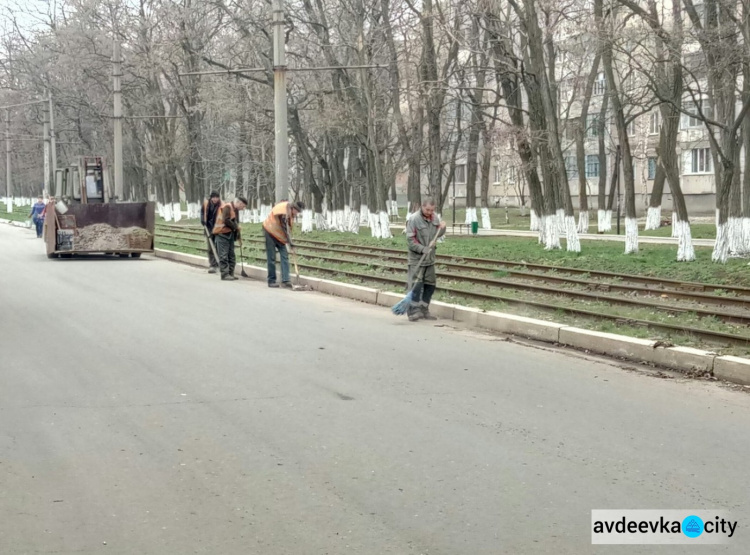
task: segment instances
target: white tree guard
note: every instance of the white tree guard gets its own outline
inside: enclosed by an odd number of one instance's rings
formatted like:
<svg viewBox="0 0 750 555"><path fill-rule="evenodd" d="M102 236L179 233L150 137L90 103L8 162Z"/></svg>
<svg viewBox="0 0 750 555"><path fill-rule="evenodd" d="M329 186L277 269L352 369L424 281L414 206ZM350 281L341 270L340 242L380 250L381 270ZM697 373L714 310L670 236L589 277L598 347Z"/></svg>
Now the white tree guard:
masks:
<svg viewBox="0 0 750 555"><path fill-rule="evenodd" d="M311 209L305 209L302 213L302 218L301 233L309 233L313 231L313 213Z"/></svg>
<svg viewBox="0 0 750 555"><path fill-rule="evenodd" d="M647 212L646 224L644 230L654 230L659 229L661 221L661 206L653 207L649 206ZM673 222L674 225L674 219Z"/></svg>
<svg viewBox="0 0 750 555"><path fill-rule="evenodd" d="M566 250L569 252L581 252L581 247L576 224L575 217L573 216L566 216Z"/></svg>
<svg viewBox="0 0 750 555"><path fill-rule="evenodd" d="M481 213L482 229L489 230L491 229L491 224L490 213L488 208L481 208Z"/></svg>
<svg viewBox="0 0 750 555"><path fill-rule="evenodd" d="M390 220L388 215L386 211L381 211L379 215L381 231L381 238L391 238L392 234L390 230Z"/></svg>
<svg viewBox="0 0 750 555"><path fill-rule="evenodd" d="M581 211L579 214L578 226L577 229L579 233L588 233L589 229L589 211Z"/></svg>
<svg viewBox="0 0 750 555"><path fill-rule="evenodd" d="M625 248L625 254L632 254L637 253L639 249L638 238L638 226L636 218L625 218L625 229L626 233Z"/></svg>
<svg viewBox="0 0 750 555"><path fill-rule="evenodd" d="M535 210L532 209L530 212L530 231L540 231L540 219L538 215Z"/></svg>
<svg viewBox="0 0 750 555"><path fill-rule="evenodd" d="M347 228L348 231L355 234L359 234L360 224L360 216L359 212L355 211L350 211L349 218Z"/></svg>
<svg viewBox="0 0 750 555"><path fill-rule="evenodd" d="M677 212L673 211L672 214L672 228L671 237L676 238L678 238L677 226L676 224L678 220L678 216Z"/></svg>
<svg viewBox="0 0 750 555"><path fill-rule="evenodd" d="M714 247L712 254L712 261L722 263L726 263L729 255L729 240L727 226L728 228L727 222L717 225L716 237Z"/></svg>
<svg viewBox="0 0 750 555"><path fill-rule="evenodd" d="M678 248L677 261L683 261L687 262L695 260L695 253L692 241L691 230L688 222L678 220L675 224L678 235Z"/></svg>
<svg viewBox="0 0 750 555"><path fill-rule="evenodd" d="M173 218L175 222L179 222L182 218L181 209L180 203L173 203L172 208L172 210Z"/></svg>
<svg viewBox="0 0 750 555"><path fill-rule="evenodd" d="M561 248L559 233L559 228L557 220L557 215L542 215L542 227L544 230L544 250L555 250Z"/></svg>

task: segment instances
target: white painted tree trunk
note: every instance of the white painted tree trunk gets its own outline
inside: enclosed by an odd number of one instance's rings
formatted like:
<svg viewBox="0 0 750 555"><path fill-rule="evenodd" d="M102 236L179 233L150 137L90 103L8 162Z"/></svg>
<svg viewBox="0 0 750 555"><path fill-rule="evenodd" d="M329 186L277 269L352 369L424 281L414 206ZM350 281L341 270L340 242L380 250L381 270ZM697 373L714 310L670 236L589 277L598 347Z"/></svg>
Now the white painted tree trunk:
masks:
<svg viewBox="0 0 750 555"><path fill-rule="evenodd" d="M530 231L540 231L540 219L538 215L535 210L532 209L530 212Z"/></svg>
<svg viewBox="0 0 750 555"><path fill-rule="evenodd" d="M589 221L589 211L581 211L579 214L578 227L577 229L579 233L588 233L590 224Z"/></svg>
<svg viewBox="0 0 750 555"><path fill-rule="evenodd" d="M355 234L359 234L360 224L360 213L356 211L352 211L349 216L348 226L347 227L348 231Z"/></svg>
<svg viewBox="0 0 750 555"><path fill-rule="evenodd" d="M730 247L730 255L735 256L742 256L744 253L742 222L742 218L730 217L728 221L728 227Z"/></svg>
<svg viewBox="0 0 750 555"><path fill-rule="evenodd" d="M625 218L625 225L626 236L625 245L625 254L631 254L638 253L639 248L638 241L638 226L636 218Z"/></svg>
<svg viewBox="0 0 750 555"><path fill-rule="evenodd" d="M729 255L729 242L728 229L727 231L728 223L717 224L716 237L714 248L712 254L712 261L722 263L726 263Z"/></svg>
<svg viewBox="0 0 750 555"><path fill-rule="evenodd" d="M488 208L481 208L481 213L482 229L489 230L491 229L491 224L490 213Z"/></svg>
<svg viewBox="0 0 750 555"><path fill-rule="evenodd" d="M604 210L602 217L601 226L599 230L601 232L608 232L612 230L612 210Z"/></svg>
<svg viewBox="0 0 750 555"><path fill-rule="evenodd" d="M370 213L369 208L366 204L362 204L360 208L360 225L369 226L370 222Z"/></svg>
<svg viewBox="0 0 750 555"><path fill-rule="evenodd" d="M559 208L556 212L556 221L558 234L561 236L566 233L566 222L564 209Z"/></svg>
<svg viewBox="0 0 750 555"><path fill-rule="evenodd" d="M175 222L179 222L182 218L181 210L181 206L180 203L174 203L172 208L173 212L173 218Z"/></svg>
<svg viewBox="0 0 750 555"><path fill-rule="evenodd" d="M309 233L313 231L313 213L311 209L305 209L302 213L302 218L301 233Z"/></svg>
<svg viewBox="0 0 750 555"><path fill-rule="evenodd" d="M390 220L388 215L386 211L381 211L379 215L380 223L381 230L380 231L381 238L391 238L392 236L390 229Z"/></svg>
<svg viewBox="0 0 750 555"><path fill-rule="evenodd" d="M568 252L580 252L581 248L576 222L574 216L566 216L566 248Z"/></svg>
<svg viewBox="0 0 750 555"><path fill-rule="evenodd" d="M750 254L750 218L742 218L743 254L745 255Z"/></svg>
<svg viewBox="0 0 750 555"><path fill-rule="evenodd" d="M677 224L678 220L678 215L677 213L673 211L672 214L672 227L671 236L674 238L678 238Z"/></svg>
<svg viewBox="0 0 750 555"><path fill-rule="evenodd" d="M378 239L382 237L381 232L379 216L376 214L370 213L368 216L370 231L371 229L371 236Z"/></svg>
<svg viewBox="0 0 750 555"><path fill-rule="evenodd" d="M688 222L678 220L675 224L678 235L678 248L677 261L686 261L686 262L695 260L695 253L692 241L691 230Z"/></svg>
<svg viewBox="0 0 750 555"><path fill-rule="evenodd" d="M478 222L477 216L477 212L475 207L467 207L466 210L465 224L469 226L474 222Z"/></svg>
<svg viewBox="0 0 750 555"><path fill-rule="evenodd" d="M13 211L13 199L9 197L9 198L6 199L6 210L9 214L10 213Z"/></svg>
<svg viewBox="0 0 750 555"><path fill-rule="evenodd" d="M559 232L559 224L557 215L550 215L552 216L542 215L542 227L544 230L544 250L553 250L561 248Z"/></svg>
<svg viewBox="0 0 750 555"><path fill-rule="evenodd" d="M327 231L328 229L325 217L324 218L323 214L318 212L319 213L315 213L315 226L318 231Z"/></svg>
<svg viewBox="0 0 750 555"><path fill-rule="evenodd" d="M661 221L661 206L655 207L648 206L646 222L644 230L654 230L659 229Z"/></svg>
<svg viewBox="0 0 750 555"><path fill-rule="evenodd" d="M170 204L166 204L164 205L163 206L163 212L162 216L166 222L168 222L172 220L172 209Z"/></svg>
<svg viewBox="0 0 750 555"><path fill-rule="evenodd" d="M159 217L164 218L164 208L162 204L158 202L157 203L157 212L159 216Z"/></svg>

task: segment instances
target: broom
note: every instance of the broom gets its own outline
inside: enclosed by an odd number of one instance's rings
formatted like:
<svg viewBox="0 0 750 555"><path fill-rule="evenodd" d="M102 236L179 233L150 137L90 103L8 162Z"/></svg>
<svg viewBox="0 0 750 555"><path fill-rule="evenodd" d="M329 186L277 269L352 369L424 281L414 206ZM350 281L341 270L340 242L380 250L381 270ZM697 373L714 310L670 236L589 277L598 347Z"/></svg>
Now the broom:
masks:
<svg viewBox="0 0 750 555"><path fill-rule="evenodd" d="M419 282L419 280L412 285L410 282L407 286L408 292L404 298L392 307L392 312L397 315L402 315L406 313L413 299L413 292ZM417 267L417 271L428 254L433 249L440 234L439 232L428 246L423 254ZM423 272L423 279L424 277L424 270Z"/></svg>

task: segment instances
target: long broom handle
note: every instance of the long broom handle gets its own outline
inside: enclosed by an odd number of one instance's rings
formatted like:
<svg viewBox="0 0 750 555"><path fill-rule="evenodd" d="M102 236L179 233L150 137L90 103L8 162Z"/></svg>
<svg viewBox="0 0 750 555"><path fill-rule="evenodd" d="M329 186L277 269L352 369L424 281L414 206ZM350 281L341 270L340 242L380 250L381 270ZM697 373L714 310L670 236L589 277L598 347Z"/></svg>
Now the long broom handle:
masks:
<svg viewBox="0 0 750 555"><path fill-rule="evenodd" d="M421 266L426 257L429 253L434 247L440 235L438 232L433 240L432 240L423 254L417 266L417 271L414 273L417 274L418 270ZM407 291L411 291L413 284L410 279L407 284Z"/></svg>

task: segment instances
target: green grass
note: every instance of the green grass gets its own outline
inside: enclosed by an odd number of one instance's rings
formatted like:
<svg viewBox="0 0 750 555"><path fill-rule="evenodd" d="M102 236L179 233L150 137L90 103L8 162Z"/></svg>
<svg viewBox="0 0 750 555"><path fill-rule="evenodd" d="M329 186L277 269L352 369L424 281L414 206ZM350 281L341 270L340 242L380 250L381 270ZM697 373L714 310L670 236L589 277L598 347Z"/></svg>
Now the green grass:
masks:
<svg viewBox="0 0 750 555"><path fill-rule="evenodd" d="M13 210L10 214L6 211L7 209L5 204L0 204L0 219L4 219L23 222L29 219L28 216L31 211L32 206L25 206L21 207L13 205Z"/></svg>

